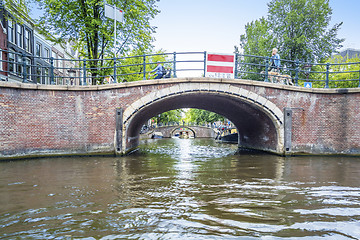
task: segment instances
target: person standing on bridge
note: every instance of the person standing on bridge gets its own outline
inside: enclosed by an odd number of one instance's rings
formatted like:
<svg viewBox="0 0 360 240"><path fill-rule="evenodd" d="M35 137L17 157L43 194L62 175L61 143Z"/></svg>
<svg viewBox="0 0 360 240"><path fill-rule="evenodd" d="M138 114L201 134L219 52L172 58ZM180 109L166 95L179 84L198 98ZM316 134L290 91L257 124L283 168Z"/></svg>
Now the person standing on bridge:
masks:
<svg viewBox="0 0 360 240"><path fill-rule="evenodd" d="M278 49L277 48L273 48L272 53L272 55L270 61L271 61L270 66L270 71L279 72L280 70L280 57L278 53Z"/></svg>
<svg viewBox="0 0 360 240"><path fill-rule="evenodd" d="M153 71L152 69L151 73L154 72L156 73L153 75L157 75L155 77L155 79L161 79L166 72L165 68L160 64L160 61L159 63L158 61L157 66Z"/></svg>

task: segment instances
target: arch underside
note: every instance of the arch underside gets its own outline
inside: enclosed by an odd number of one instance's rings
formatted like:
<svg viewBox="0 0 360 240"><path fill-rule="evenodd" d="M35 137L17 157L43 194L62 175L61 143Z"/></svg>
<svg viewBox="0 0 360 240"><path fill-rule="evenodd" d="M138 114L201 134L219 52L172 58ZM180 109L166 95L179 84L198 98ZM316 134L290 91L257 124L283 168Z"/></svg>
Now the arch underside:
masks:
<svg viewBox="0 0 360 240"><path fill-rule="evenodd" d="M177 131L181 128L182 128L182 126L180 126L173 128L170 132L170 136L173 136L174 132ZM185 128L192 132L193 136L196 137L196 132L191 128L187 126L184 127Z"/></svg>
<svg viewBox="0 0 360 240"><path fill-rule="evenodd" d="M281 137L280 127L282 123L280 119L265 107L258 104L251 100L247 99L228 93L194 91L186 93L172 94L161 98L134 111L133 115L126 119L124 125L125 126L126 150L134 149L138 145L140 129L147 120L156 115L170 110L182 108L196 108L211 111L219 114L230 120L237 127L239 134L239 147L249 148L278 153L282 153L283 149Z"/></svg>

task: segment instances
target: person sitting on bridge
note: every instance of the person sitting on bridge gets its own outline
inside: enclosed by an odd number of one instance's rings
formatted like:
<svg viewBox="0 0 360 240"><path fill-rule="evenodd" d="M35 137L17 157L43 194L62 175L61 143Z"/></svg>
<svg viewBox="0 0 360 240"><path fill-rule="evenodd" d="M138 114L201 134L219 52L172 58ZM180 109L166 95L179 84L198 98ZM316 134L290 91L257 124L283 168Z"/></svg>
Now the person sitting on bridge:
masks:
<svg viewBox="0 0 360 240"><path fill-rule="evenodd" d="M280 70L280 57L278 53L278 49L277 48L273 48L272 53L272 55L270 61L271 61L270 66L270 71L279 72Z"/></svg>
<svg viewBox="0 0 360 240"><path fill-rule="evenodd" d="M153 71L152 69L151 73L154 72L156 73L153 75L156 75L154 79L161 79L164 75L166 72L165 68L160 64L160 61L159 63L158 61L157 66Z"/></svg>

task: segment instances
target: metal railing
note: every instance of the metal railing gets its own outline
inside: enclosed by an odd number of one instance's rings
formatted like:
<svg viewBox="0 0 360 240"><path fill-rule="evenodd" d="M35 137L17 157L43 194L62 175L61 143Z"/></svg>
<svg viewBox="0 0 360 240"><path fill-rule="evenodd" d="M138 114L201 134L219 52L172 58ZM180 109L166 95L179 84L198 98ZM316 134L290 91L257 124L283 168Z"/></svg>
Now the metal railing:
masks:
<svg viewBox="0 0 360 240"><path fill-rule="evenodd" d="M322 87L326 88L333 87L333 88L340 87L360 87L360 62L348 63L311 63L281 59L280 58L281 65L279 68L280 72L280 76L285 76L290 77L295 86L303 85L305 83L314 83L315 87ZM270 63L270 57L265 57L249 55L243 55L237 54L236 57L236 73L235 71L236 78L256 80L261 80L269 82L269 72L271 68Z"/></svg>
<svg viewBox="0 0 360 240"><path fill-rule="evenodd" d="M39 84L74 85L82 85L112 83L117 83L149 79L153 78L151 70L155 68L157 63L161 63L168 71L168 77L176 78L180 75L188 77L189 75L200 77L205 76L206 70L206 52L181 52L150 54L126 57L103 59L70 59L47 57L40 57L29 54L24 54L0 49L0 80L17 81ZM302 85L306 82L314 83L314 87L360 87L360 62L350 63L328 63L324 64L314 63L308 63L283 59L280 59L281 63L280 74L289 76L296 87ZM266 57L249 55L235 54L235 68L234 79L243 79L264 81L269 82L270 58Z"/></svg>

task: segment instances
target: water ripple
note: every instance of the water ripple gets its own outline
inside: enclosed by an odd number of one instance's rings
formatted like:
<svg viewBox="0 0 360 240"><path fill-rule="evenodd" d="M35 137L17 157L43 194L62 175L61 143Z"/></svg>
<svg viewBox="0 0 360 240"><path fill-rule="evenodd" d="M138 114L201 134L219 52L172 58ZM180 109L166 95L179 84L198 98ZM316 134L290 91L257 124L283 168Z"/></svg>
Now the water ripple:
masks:
<svg viewBox="0 0 360 240"><path fill-rule="evenodd" d="M304 157L284 158L272 155L248 153L235 154L236 146L219 144L211 140L187 139L167 140L148 140L137 154L118 158L64 158L0 163L0 239L7 239L252 239L302 239L306 240L331 239L360 239L360 162L358 158L326 158Z"/></svg>

